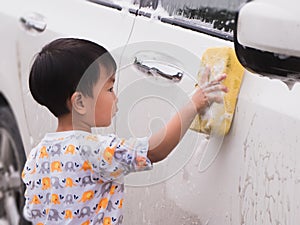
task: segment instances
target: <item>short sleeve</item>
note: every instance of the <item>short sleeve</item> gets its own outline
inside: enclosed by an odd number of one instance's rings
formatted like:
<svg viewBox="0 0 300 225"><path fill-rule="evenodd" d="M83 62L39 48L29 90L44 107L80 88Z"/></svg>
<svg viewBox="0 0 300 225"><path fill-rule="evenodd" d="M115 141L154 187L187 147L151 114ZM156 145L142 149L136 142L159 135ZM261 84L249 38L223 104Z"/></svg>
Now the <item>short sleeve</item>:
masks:
<svg viewBox="0 0 300 225"><path fill-rule="evenodd" d="M88 160L92 163L93 171L99 174L101 178L112 180L128 174L132 172L144 171L152 169L152 164L147 155L149 146L148 137L140 138L132 138L128 140L122 139L114 135L109 135L107 136L98 136L99 144L98 148L93 152L96 154L93 158Z"/></svg>
<svg viewBox="0 0 300 225"><path fill-rule="evenodd" d="M27 158L26 162L22 171L21 177L23 181L26 185L29 185L29 182L33 182L31 181L35 180L36 172L36 163L37 151L38 147L34 147L36 148L33 148L27 157Z"/></svg>

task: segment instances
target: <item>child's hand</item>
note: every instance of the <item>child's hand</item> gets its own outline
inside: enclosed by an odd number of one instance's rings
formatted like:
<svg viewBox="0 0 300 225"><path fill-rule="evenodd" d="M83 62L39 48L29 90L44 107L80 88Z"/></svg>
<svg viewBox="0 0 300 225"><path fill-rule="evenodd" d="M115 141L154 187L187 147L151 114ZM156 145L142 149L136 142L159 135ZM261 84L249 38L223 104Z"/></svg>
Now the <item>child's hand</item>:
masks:
<svg viewBox="0 0 300 225"><path fill-rule="evenodd" d="M223 85L219 83L226 78L226 75L223 75L216 79L208 83L208 78L210 74L210 69L207 68L200 82L201 87L196 88L192 95L190 101L177 112L166 125L166 126L157 132L152 135L149 139L149 150L147 155L151 162L157 162L163 160L176 146L189 128L197 113L204 113L207 107L214 102L223 102L223 93L227 92L227 88Z"/></svg>
<svg viewBox="0 0 300 225"><path fill-rule="evenodd" d="M210 106L213 102L222 103L223 99L223 93L225 93L228 91L226 86L225 86L219 83L226 78L226 75L224 74L214 80L208 82L209 77L210 73L210 69L207 67L205 70L204 74L200 82L201 86L197 88L191 99L195 106L198 113L204 113L206 108Z"/></svg>

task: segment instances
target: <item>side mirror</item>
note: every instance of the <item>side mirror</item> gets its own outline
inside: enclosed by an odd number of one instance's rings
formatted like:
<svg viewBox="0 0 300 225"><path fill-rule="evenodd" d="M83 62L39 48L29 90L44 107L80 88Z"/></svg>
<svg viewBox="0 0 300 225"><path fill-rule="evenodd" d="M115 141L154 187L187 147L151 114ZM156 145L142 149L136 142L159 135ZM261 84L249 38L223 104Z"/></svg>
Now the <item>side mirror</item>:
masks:
<svg viewBox="0 0 300 225"><path fill-rule="evenodd" d="M277 0L254 0L247 3L242 6L236 16L236 27L234 31L234 43L237 56L241 64L250 71L264 75L277 75L281 76L300 75L300 18L299 14L300 2L299 0L291 0L287 1Z"/></svg>

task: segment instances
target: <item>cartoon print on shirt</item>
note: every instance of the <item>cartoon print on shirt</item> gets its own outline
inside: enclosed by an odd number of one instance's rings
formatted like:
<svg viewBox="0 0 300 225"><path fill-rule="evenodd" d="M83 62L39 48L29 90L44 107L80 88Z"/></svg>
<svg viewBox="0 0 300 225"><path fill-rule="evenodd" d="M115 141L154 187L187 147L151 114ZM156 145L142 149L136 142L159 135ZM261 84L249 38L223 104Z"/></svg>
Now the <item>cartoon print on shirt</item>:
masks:
<svg viewBox="0 0 300 225"><path fill-rule="evenodd" d="M65 167L65 171L68 172L75 172L75 167L73 166L75 166L73 162L72 161L68 161L67 163L66 161Z"/></svg>
<svg viewBox="0 0 300 225"><path fill-rule="evenodd" d="M29 203L32 204L41 204L41 202L38 196L36 195L34 195L31 202Z"/></svg>
<svg viewBox="0 0 300 225"><path fill-rule="evenodd" d="M110 173L110 177L111 176L115 178L119 177L123 172L123 169L119 169L121 168L117 169L117 170Z"/></svg>
<svg viewBox="0 0 300 225"><path fill-rule="evenodd" d="M81 156L90 157L93 153L92 152L92 148L91 147L87 145L83 145L81 148L80 154Z"/></svg>
<svg viewBox="0 0 300 225"><path fill-rule="evenodd" d="M120 203L118 208L122 208L123 204L123 198L122 200L121 198Z"/></svg>
<svg viewBox="0 0 300 225"><path fill-rule="evenodd" d="M57 143L58 144L53 145L53 146L50 152L51 156L52 157L57 156L55 155L60 156L61 154L61 145Z"/></svg>
<svg viewBox="0 0 300 225"><path fill-rule="evenodd" d="M31 174L35 174L36 172L37 165L35 163L33 170L29 173Z"/></svg>
<svg viewBox="0 0 300 225"><path fill-rule="evenodd" d="M75 186L77 186L73 181L73 179L69 177L65 178L67 179L62 180L63 183L65 183L65 187L70 187L71 188Z"/></svg>
<svg viewBox="0 0 300 225"><path fill-rule="evenodd" d="M73 199L73 195L71 194L67 194L65 197L64 203L67 204L74 204Z"/></svg>
<svg viewBox="0 0 300 225"><path fill-rule="evenodd" d="M113 205L111 201L109 200L108 202L107 209L110 213L111 211L116 209Z"/></svg>
<svg viewBox="0 0 300 225"><path fill-rule="evenodd" d="M35 181L29 181L27 184L26 182L26 186L31 190L35 189L36 185Z"/></svg>
<svg viewBox="0 0 300 225"><path fill-rule="evenodd" d="M51 163L51 172L57 171L58 172L62 172L62 167L61 169L62 166L60 161L55 161Z"/></svg>
<svg viewBox="0 0 300 225"><path fill-rule="evenodd" d="M90 223L89 219L88 221L83 222L81 225L89 225Z"/></svg>
<svg viewBox="0 0 300 225"><path fill-rule="evenodd" d="M102 186L101 191L100 190L102 197L105 193L106 194L110 193L111 189L111 188L113 185L113 184L111 181L107 183L107 184Z"/></svg>
<svg viewBox="0 0 300 225"><path fill-rule="evenodd" d="M84 170L85 171L90 170L93 174L92 165L89 161L86 160L86 162L85 160L80 170Z"/></svg>
<svg viewBox="0 0 300 225"><path fill-rule="evenodd" d="M48 216L48 220L52 221L52 220L56 221L61 220L63 219L59 216L59 212L55 209L48 209L47 208L46 213Z"/></svg>
<svg viewBox="0 0 300 225"><path fill-rule="evenodd" d="M130 164L132 160L132 156L130 154L129 155L127 151L123 149L124 150L119 149L118 151L115 151L114 156L117 161L122 164L130 165Z"/></svg>
<svg viewBox="0 0 300 225"><path fill-rule="evenodd" d="M61 204L60 201L58 194L52 194L51 197L51 203L56 204Z"/></svg>
<svg viewBox="0 0 300 225"><path fill-rule="evenodd" d="M72 155L76 154L76 147L75 146L70 144L71 145L67 145L69 146L63 148L65 151L64 155L65 154L72 154Z"/></svg>
<svg viewBox="0 0 300 225"><path fill-rule="evenodd" d="M72 219L73 218L73 214L71 210L68 209L64 211L63 212L62 214L66 216L63 218L68 219Z"/></svg>
<svg viewBox="0 0 300 225"><path fill-rule="evenodd" d="M108 199L106 198L102 198L96 207L95 213L96 212L97 213L101 210L106 209L108 205Z"/></svg>
<svg viewBox="0 0 300 225"><path fill-rule="evenodd" d="M47 150L46 146L42 146L42 148L40 150L40 154L39 158L49 158L48 149Z"/></svg>
<svg viewBox="0 0 300 225"><path fill-rule="evenodd" d="M136 170L137 166L136 156L143 157L143 153L139 152L131 144L129 151L125 145L120 144L121 140L117 139L113 136L108 136L106 140L102 137L96 142L89 140L89 143L85 139L86 135L79 136L75 135L76 139L71 141L69 138L65 138L62 143L47 141L43 141L41 145L32 151L31 155L37 152L36 160L31 161L27 163L23 173L29 194L26 197L26 202L28 209L27 217L32 219L34 225L46 220L52 224L58 223L83 224L106 225L114 224L121 225L123 216L121 214L123 200L124 184L118 182L115 178ZM42 152L43 157L39 157L43 146L47 147ZM103 161L105 166L101 167ZM81 139L85 140L83 143Z"/></svg>
<svg viewBox="0 0 300 225"><path fill-rule="evenodd" d="M120 184L116 185L115 190L118 192L124 192L124 184L118 183Z"/></svg>
<svg viewBox="0 0 300 225"><path fill-rule="evenodd" d="M120 210L121 209L123 204L123 198L121 199L116 201L115 203L116 207L117 205ZM120 206L118 206L118 205L119 205Z"/></svg>
<svg viewBox="0 0 300 225"><path fill-rule="evenodd" d="M45 205L50 204L51 200L51 193L47 193L45 197L44 205L45 203Z"/></svg>
<svg viewBox="0 0 300 225"><path fill-rule="evenodd" d="M44 216L40 210L36 209L37 210L31 210L31 212L30 213L32 218L35 219L38 217L39 218L43 217Z"/></svg>
<svg viewBox="0 0 300 225"><path fill-rule="evenodd" d="M60 184L59 178L57 177L52 176L51 179L52 188L53 186L55 189L62 188L64 187Z"/></svg>
<svg viewBox="0 0 300 225"><path fill-rule="evenodd" d="M106 194L110 193L110 190L112 186L112 182L106 182L108 183L104 183L101 187L101 189L98 195L96 196L99 197L101 196L102 197Z"/></svg>
<svg viewBox="0 0 300 225"><path fill-rule="evenodd" d="M36 182L35 187L36 188L40 188L42 186L42 182L41 179L37 179L39 180L36 180L35 184Z"/></svg>
<svg viewBox="0 0 300 225"><path fill-rule="evenodd" d="M90 190L85 192L82 194L81 200L80 198L79 202L85 202L90 200L94 198L94 191Z"/></svg>
<svg viewBox="0 0 300 225"><path fill-rule="evenodd" d="M89 206L84 206L86 207L83 207L80 211L78 218L82 218L86 216L90 217L93 213Z"/></svg>
<svg viewBox="0 0 300 225"><path fill-rule="evenodd" d="M85 187L87 185L93 185L94 183L92 180L90 175L89 175L87 176L86 176L82 178L82 182L80 186L83 187L81 186Z"/></svg>
<svg viewBox="0 0 300 225"><path fill-rule="evenodd" d="M110 193L109 191L110 195L113 195L115 193L116 185L112 185L110 189Z"/></svg>
<svg viewBox="0 0 300 225"><path fill-rule="evenodd" d="M109 217L105 217L103 220L103 225L111 225L112 223L111 218Z"/></svg>
<svg viewBox="0 0 300 225"><path fill-rule="evenodd" d="M46 162L42 162L40 171L38 172L43 174L45 173L48 174L50 173L50 162L48 161L44 161Z"/></svg>
<svg viewBox="0 0 300 225"><path fill-rule="evenodd" d="M104 160L110 165L112 164L112 162L115 150L115 147L106 147L105 152L104 150L103 156Z"/></svg>
<svg viewBox="0 0 300 225"><path fill-rule="evenodd" d="M102 225L103 224L104 214L103 212L98 214L96 219L93 221L93 225Z"/></svg>
<svg viewBox="0 0 300 225"><path fill-rule="evenodd" d="M116 223L114 224L117 225L122 225L123 221L123 215L120 215Z"/></svg>
<svg viewBox="0 0 300 225"><path fill-rule="evenodd" d="M51 178L49 177L43 177L42 180L42 190L46 190L51 188Z"/></svg>

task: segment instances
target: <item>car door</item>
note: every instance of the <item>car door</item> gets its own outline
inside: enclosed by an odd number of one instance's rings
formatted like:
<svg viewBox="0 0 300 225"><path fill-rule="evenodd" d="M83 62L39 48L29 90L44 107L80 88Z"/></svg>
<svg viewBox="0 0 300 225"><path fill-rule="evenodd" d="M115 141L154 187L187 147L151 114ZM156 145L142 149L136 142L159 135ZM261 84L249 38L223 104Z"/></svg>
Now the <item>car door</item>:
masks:
<svg viewBox="0 0 300 225"><path fill-rule="evenodd" d="M18 14L19 18L18 46L19 62L21 77L24 108L28 123L28 127L33 145L38 142L46 131L54 130L56 125L56 120L45 108L38 105L33 99L30 94L28 86L28 78L31 65L35 56L41 49L44 45L57 38L64 37L75 37L88 39L96 42L113 52L116 60L118 62L121 52L127 41L134 21L134 15L129 13L126 1L119 1L115 4L108 0L97 0L93 1L83 0L46 1L42 1L30 0L22 3ZM51 121L47 124L43 123L46 119Z"/></svg>
<svg viewBox="0 0 300 225"><path fill-rule="evenodd" d="M271 224L275 221L282 224L294 224L300 219L297 214L299 201L293 197L298 195L295 189L299 186L295 172L300 168L295 164L299 160L298 143L300 122L299 107L294 104L299 93L299 82L289 89L284 78L264 77L246 70L240 91L231 130L222 140L217 139L189 130L181 142L166 160L154 165L153 171L128 175L126 179L127 191L127 206L125 210L126 224L160 224ZM116 130L119 136L149 136L164 125L171 117L188 99L194 89L202 55L208 48L225 46L233 48L233 33L236 12L245 1L200 1L186 0L174 1L162 0L160 1L142 1L138 12L133 31L122 59L118 86L119 112L116 123ZM209 144L214 142L215 146L207 151ZM179 81L176 75L182 75Z"/></svg>

